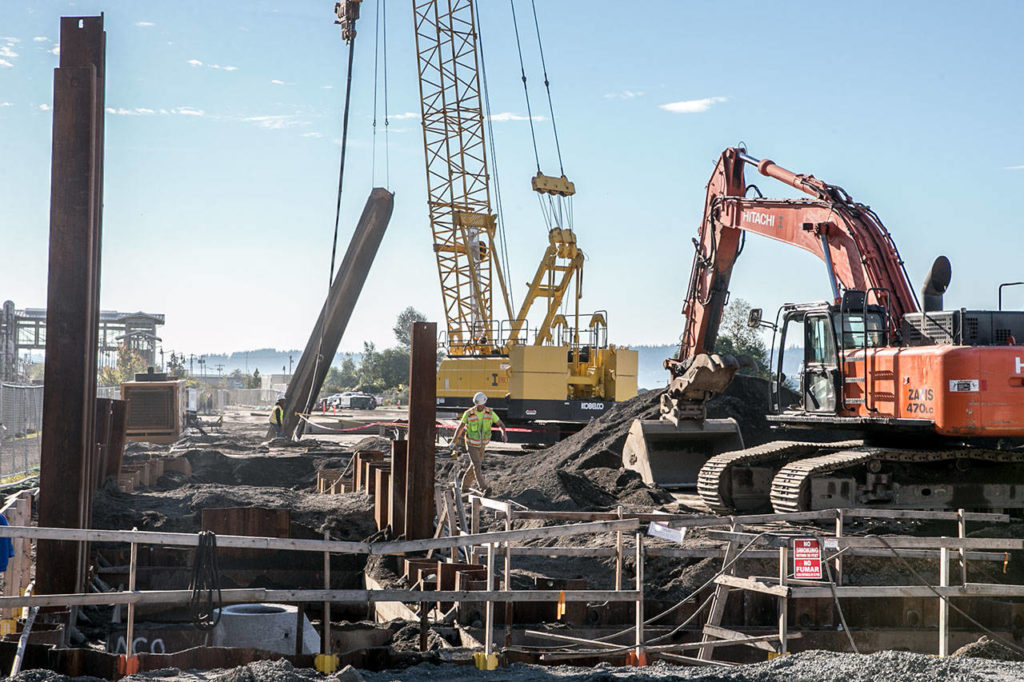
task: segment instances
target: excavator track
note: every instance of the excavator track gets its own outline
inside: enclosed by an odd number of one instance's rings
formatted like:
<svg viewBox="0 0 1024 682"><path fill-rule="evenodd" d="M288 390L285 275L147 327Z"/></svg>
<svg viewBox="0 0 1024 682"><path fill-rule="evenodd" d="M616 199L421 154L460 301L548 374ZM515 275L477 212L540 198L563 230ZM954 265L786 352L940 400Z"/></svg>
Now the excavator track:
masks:
<svg viewBox="0 0 1024 682"><path fill-rule="evenodd" d="M773 510L780 513L801 511L810 507L808 498L810 481L813 477L870 461L875 454L867 449L856 449L836 452L792 462L786 465L776 474L771 484L770 498Z"/></svg>
<svg viewBox="0 0 1024 682"><path fill-rule="evenodd" d="M856 505L898 508L947 508L1024 508L1024 473L1019 470L1024 461L1024 452L965 448L934 451L859 447L790 462L780 469L772 481L770 496L773 510L780 513ZM959 474L955 477L932 474L933 484L928 483L928 466L950 466ZM872 468L876 470L878 481L870 480ZM815 490L812 481L824 483Z"/></svg>
<svg viewBox="0 0 1024 682"><path fill-rule="evenodd" d="M698 494L714 513L722 515L760 511L767 508L770 503L767 486L761 491L753 481L747 485L745 493L739 493L733 483L733 475L755 465L785 464L786 461L820 453L824 450L844 449L861 445L862 441L848 441L822 444L797 441L774 441L760 446L719 454L708 459L698 474L697 487Z"/></svg>

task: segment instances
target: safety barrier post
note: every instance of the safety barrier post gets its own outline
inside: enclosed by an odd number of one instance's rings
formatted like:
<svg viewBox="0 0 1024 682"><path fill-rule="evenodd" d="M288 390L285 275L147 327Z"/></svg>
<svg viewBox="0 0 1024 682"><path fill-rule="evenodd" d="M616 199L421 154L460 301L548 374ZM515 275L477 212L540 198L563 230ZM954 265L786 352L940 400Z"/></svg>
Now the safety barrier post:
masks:
<svg viewBox="0 0 1024 682"><path fill-rule="evenodd" d="M835 575L835 579L836 585L841 586L843 583L843 558L837 547L837 554L834 561ZM843 538L844 516L843 508L836 509L835 530L835 538Z"/></svg>
<svg viewBox="0 0 1024 682"><path fill-rule="evenodd" d="M616 553L615 572L615 591L621 591L622 583L623 561L623 540L621 531L616 531L616 542L615 549ZM623 518L622 506L617 506L617 515L620 520Z"/></svg>
<svg viewBox="0 0 1024 682"><path fill-rule="evenodd" d="M784 657L788 652L788 598L785 596L779 596L779 605L778 630L780 642L779 651L779 655ZM779 581L781 586L785 586L787 581L788 565L788 546L785 545L779 548Z"/></svg>
<svg viewBox="0 0 1024 682"><path fill-rule="evenodd" d="M967 563L965 550L962 545L958 550L961 573L960 585L966 585L967 581ZM958 537L963 540L966 536L966 522L964 509L957 509L957 515Z"/></svg>
<svg viewBox="0 0 1024 682"><path fill-rule="evenodd" d="M635 640L634 655L638 665L646 665L646 658L644 652L644 593L643 589L644 571L643 533L637 531L635 535L636 549L636 589L639 594L636 602L635 613L636 618L635 629Z"/></svg>
<svg viewBox="0 0 1024 682"><path fill-rule="evenodd" d="M126 658L131 658L135 654L133 645L134 637L135 603L131 601L128 605L126 640ZM137 564L137 543L132 542L130 546L129 587L129 592L134 592L136 588Z"/></svg>
<svg viewBox="0 0 1024 682"><path fill-rule="evenodd" d="M948 598L943 596L939 598L939 612L938 616L939 624L939 638L938 655L940 658L948 656L949 652L949 605ZM940 586L945 587L949 586L949 547L940 547Z"/></svg>
<svg viewBox="0 0 1024 682"><path fill-rule="evenodd" d="M506 539L505 546L504 580L503 591L511 591L511 542ZM505 647L508 648L511 644L511 624L513 620L513 604L510 600L505 603ZM511 505L507 505L505 510L506 514L505 523L505 530L510 532L512 519L511 512Z"/></svg>

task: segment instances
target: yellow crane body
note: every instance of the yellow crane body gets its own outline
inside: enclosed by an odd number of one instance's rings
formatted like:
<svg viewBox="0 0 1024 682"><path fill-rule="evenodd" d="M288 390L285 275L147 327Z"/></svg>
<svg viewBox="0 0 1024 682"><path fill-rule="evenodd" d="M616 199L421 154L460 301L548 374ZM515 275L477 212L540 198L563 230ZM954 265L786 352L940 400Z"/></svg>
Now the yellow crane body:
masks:
<svg viewBox="0 0 1024 682"><path fill-rule="evenodd" d="M579 314L584 256L570 227L556 226L549 230L547 247L517 314L513 315L511 300L496 243L497 222L492 206L475 14L472 0L413 0L428 196L428 210L447 326L440 340L447 355L442 361L437 376L438 409L465 409L477 391L487 394L490 406L504 412L509 420L585 421L604 412L614 402L636 396L637 352L608 345L606 313ZM555 177L538 173L531 180L532 190L555 201L569 199L577 190L565 176ZM544 318L534 330L529 328L528 316L535 304L543 307ZM504 306L503 314L494 312L496 303ZM492 292L496 281L500 294Z"/></svg>

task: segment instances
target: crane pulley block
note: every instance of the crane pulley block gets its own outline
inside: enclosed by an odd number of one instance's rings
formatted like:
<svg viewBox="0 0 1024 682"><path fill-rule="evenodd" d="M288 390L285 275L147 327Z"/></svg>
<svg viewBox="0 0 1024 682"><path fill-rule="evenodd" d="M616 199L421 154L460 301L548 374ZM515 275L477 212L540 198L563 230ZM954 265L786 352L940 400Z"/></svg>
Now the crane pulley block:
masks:
<svg viewBox="0 0 1024 682"><path fill-rule="evenodd" d="M347 43L351 41L355 35L355 23L359 16L359 7L362 0L341 0L335 3L335 14L338 16L334 23L341 25L341 32L343 40Z"/></svg>
<svg viewBox="0 0 1024 682"><path fill-rule="evenodd" d="M559 177L547 176L539 172L531 179L532 189L539 193L567 197L575 194L575 185L563 175Z"/></svg>

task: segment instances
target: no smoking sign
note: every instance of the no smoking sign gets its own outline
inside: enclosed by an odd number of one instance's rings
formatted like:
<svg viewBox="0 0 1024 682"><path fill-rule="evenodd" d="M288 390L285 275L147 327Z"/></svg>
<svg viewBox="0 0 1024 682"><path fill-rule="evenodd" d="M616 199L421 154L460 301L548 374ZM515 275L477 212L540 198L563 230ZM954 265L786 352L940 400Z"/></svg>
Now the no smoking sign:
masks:
<svg viewBox="0 0 1024 682"><path fill-rule="evenodd" d="M798 539L793 539L793 573L795 579L805 579L818 580L822 579L822 564L820 543L818 539Z"/></svg>

